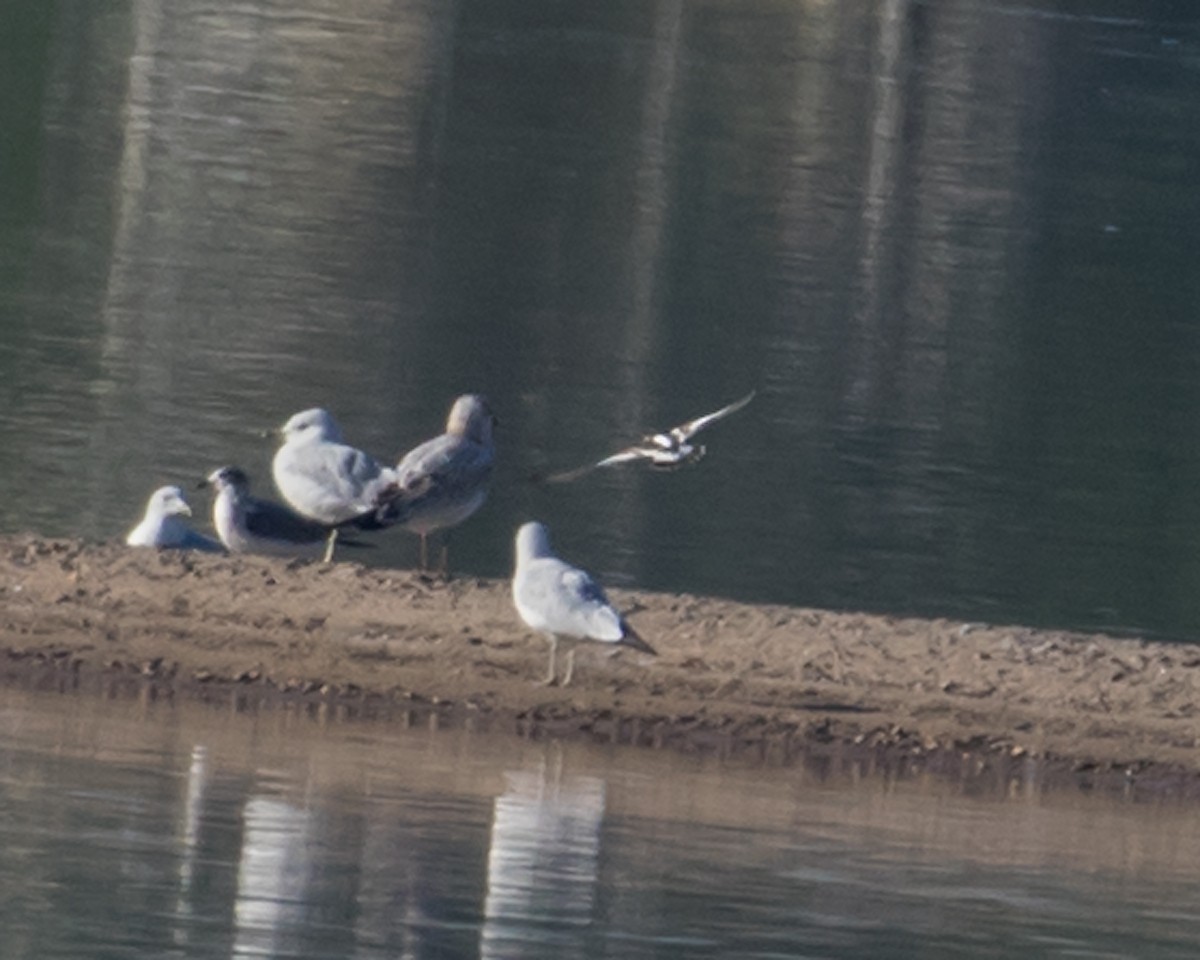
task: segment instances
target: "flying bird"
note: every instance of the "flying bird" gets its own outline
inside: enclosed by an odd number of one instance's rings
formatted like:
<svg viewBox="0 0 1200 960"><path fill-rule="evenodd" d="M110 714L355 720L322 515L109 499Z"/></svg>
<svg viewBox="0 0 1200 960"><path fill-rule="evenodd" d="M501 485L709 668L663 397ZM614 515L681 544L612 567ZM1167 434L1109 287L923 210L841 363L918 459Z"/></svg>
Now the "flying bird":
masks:
<svg viewBox="0 0 1200 960"><path fill-rule="evenodd" d="M208 552L224 552L220 543L191 529L181 518L192 513L180 488L172 485L162 487L154 491L148 501L143 519L126 536L126 545L135 546L197 550Z"/></svg>
<svg viewBox="0 0 1200 960"><path fill-rule="evenodd" d="M550 643L549 670L543 684L556 684L556 654L560 642L568 647L568 664L560 684L569 685L573 676L575 647L583 641L626 646L654 656L655 650L638 635L608 600L601 586L586 572L570 565L555 556L551 550L546 526L531 521L521 526L516 534L516 562L512 585L514 604L520 617L531 629L543 633Z"/></svg>
<svg viewBox="0 0 1200 960"><path fill-rule="evenodd" d="M756 391L752 392L720 409L688 421L665 432L647 435L640 441L600 460L575 469L534 478L543 482L556 483L572 481L594 470L623 463L640 460L647 461L652 469L671 470L699 461L706 454L706 446L690 442L695 435L713 423L742 409L754 398Z"/></svg>
<svg viewBox="0 0 1200 960"><path fill-rule="evenodd" d="M455 527L476 512L486 499L495 457L493 431L496 420L483 396L476 394L466 394L456 398L448 416L444 433L419 445L402 457L394 471L397 481L397 491L380 514L384 523L395 523L420 536L420 570L428 570L427 537L436 531ZM441 574L448 578L448 544L442 541Z"/></svg>
<svg viewBox="0 0 1200 960"><path fill-rule="evenodd" d="M331 414L322 408L313 408L293 415L281 428L284 442L273 458L272 473L277 488L289 505L305 518L323 525L328 531L324 561L331 561L340 527L348 525L364 529L376 529L387 524L381 521L381 511L398 490L396 472L360 450L343 443L340 429Z"/></svg>

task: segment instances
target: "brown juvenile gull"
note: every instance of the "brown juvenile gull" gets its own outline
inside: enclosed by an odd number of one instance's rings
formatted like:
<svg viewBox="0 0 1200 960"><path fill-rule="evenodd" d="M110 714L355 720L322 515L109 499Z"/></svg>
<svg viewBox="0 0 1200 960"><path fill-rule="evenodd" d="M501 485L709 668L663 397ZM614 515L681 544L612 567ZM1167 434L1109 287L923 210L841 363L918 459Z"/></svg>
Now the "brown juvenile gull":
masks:
<svg viewBox="0 0 1200 960"><path fill-rule="evenodd" d="M600 585L587 573L564 562L552 553L546 528L541 523L531 522L520 526L516 536L516 565L512 583L514 605L523 621L532 629L543 633L550 642L549 670L544 683L553 686L556 681L556 656L558 645L564 642L568 647L568 664L561 685L569 685L573 674L575 647L584 641L626 646L654 656L655 650L643 641L609 601Z"/></svg>
<svg viewBox="0 0 1200 960"><path fill-rule="evenodd" d="M453 528L471 516L485 501L495 458L493 431L496 421L483 396L466 393L456 399L448 416L444 433L419 445L404 456L395 469L399 492L383 514L386 522L394 522L420 537L420 570L428 570L427 536L436 531ZM448 544L442 542L441 575L448 576Z"/></svg>

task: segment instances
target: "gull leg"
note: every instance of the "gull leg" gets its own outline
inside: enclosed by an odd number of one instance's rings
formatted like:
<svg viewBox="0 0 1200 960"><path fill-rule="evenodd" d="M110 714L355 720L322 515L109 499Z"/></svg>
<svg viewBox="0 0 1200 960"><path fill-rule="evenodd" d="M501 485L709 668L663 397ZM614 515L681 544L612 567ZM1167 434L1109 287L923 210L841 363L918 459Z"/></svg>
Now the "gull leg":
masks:
<svg viewBox="0 0 1200 960"><path fill-rule="evenodd" d="M419 534L420 539L419 554L419 562L418 566L419 572L424 573L427 569L427 547L426 534L423 532Z"/></svg>
<svg viewBox="0 0 1200 960"><path fill-rule="evenodd" d="M575 662L575 656L576 648L573 646L569 648L567 656L567 669L561 684L565 686L570 684L573 674Z"/></svg>
<svg viewBox="0 0 1200 960"><path fill-rule="evenodd" d="M439 576L445 582L449 582L450 578L448 559L448 538L442 544L440 554Z"/></svg>
<svg viewBox="0 0 1200 960"><path fill-rule="evenodd" d="M338 534L337 527L330 530L327 540L326 547L323 557L323 562L328 563L332 561Z"/></svg>
<svg viewBox="0 0 1200 960"><path fill-rule="evenodd" d="M555 635L548 636L550 647L549 670L546 677L541 681L539 685L551 686L555 685L556 679L556 665L557 639Z"/></svg>

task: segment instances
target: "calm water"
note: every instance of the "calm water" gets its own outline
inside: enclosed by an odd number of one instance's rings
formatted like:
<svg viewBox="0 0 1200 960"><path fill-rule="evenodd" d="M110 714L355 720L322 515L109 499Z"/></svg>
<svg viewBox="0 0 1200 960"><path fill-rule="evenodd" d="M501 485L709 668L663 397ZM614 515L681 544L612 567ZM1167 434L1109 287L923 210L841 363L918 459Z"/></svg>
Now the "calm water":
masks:
<svg viewBox="0 0 1200 960"><path fill-rule="evenodd" d="M1032 783L972 785L733 766L712 760L368 724L337 724L290 711L257 713L0 690L0 954L5 960L261 956L302 958L823 957L827 958L1034 957L1195 957L1200 949L1200 813L1191 808L1042 792Z"/></svg>
<svg viewBox="0 0 1200 960"><path fill-rule="evenodd" d="M543 0L252 0L234 5L7 0L0 32L0 530L115 537L130 528L150 490L237 461L268 491L269 444L254 433L313 403L331 407L354 442L388 458L435 432L456 392L485 390L502 417L502 465L491 502L454 543L459 570L506 574L515 525L533 515L549 522L561 550L616 583L826 606L1200 634L1200 151L1200 6L1190 2L818 0L547 2ZM714 432L703 468L667 477L617 471L552 491L522 484L531 470L572 466L754 388L760 400ZM370 562L410 565L416 546L400 533L384 538Z"/></svg>

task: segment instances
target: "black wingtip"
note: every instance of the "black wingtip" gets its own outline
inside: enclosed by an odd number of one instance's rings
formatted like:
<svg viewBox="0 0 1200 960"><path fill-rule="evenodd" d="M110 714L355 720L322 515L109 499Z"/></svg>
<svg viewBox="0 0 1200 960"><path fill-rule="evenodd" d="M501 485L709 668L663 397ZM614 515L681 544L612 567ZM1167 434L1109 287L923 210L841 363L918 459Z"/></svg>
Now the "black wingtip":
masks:
<svg viewBox="0 0 1200 960"><path fill-rule="evenodd" d="M620 643L631 648L647 654L657 656L657 651L642 639L638 633L626 623L624 625L624 635Z"/></svg>

